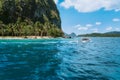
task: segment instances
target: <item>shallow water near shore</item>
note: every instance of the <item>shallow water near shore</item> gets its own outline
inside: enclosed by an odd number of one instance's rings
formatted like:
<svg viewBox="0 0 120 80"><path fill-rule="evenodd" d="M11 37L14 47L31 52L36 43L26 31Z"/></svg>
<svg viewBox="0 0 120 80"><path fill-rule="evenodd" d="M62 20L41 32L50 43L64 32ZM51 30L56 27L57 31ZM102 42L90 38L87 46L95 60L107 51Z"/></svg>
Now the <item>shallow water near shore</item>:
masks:
<svg viewBox="0 0 120 80"><path fill-rule="evenodd" d="M91 42L81 43L80 38L70 39L62 39L64 38L54 39L11 39L13 40L7 39L1 39L0 42L0 80L119 80L120 78L120 38L101 38L97 37L99 38L91 38Z"/></svg>

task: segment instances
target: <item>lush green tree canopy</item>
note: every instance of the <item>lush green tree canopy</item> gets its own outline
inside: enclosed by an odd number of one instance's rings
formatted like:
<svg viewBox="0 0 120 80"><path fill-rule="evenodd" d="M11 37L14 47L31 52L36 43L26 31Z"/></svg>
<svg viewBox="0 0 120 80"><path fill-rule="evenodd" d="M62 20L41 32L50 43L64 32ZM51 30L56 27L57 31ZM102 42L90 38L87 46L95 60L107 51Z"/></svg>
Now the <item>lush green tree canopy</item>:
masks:
<svg viewBox="0 0 120 80"><path fill-rule="evenodd" d="M46 36L52 36L56 37L58 36L62 36L63 33L61 29L61 20L59 15L59 11L58 11L56 6L53 0L0 0L0 36L21 36L25 35L25 36L29 35Z"/></svg>

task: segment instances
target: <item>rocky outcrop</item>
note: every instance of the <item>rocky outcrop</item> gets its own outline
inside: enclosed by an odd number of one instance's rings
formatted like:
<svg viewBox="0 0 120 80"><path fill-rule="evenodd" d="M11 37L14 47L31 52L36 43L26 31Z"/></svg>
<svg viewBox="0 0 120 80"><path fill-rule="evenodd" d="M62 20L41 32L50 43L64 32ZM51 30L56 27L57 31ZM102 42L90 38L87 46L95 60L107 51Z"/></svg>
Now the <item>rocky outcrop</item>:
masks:
<svg viewBox="0 0 120 80"><path fill-rule="evenodd" d="M12 23L16 23L16 22L19 18L22 21L27 20L25 19L30 20L34 22L39 21L44 24L45 22L49 22L49 23L53 24L58 27L61 28L61 20L59 14L59 12L53 0L0 0L0 20L3 21L4 24Z"/></svg>

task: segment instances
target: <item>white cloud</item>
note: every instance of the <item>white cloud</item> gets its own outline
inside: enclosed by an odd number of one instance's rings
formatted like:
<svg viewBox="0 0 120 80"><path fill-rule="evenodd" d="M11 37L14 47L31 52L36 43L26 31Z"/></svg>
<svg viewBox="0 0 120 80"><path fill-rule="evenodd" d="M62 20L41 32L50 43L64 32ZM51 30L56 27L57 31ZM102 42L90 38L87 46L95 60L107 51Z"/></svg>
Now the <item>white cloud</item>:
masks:
<svg viewBox="0 0 120 80"><path fill-rule="evenodd" d="M54 0L54 1L57 5L58 1L58 0Z"/></svg>
<svg viewBox="0 0 120 80"><path fill-rule="evenodd" d="M113 22L119 22L120 20L119 18L115 18L114 17Z"/></svg>
<svg viewBox="0 0 120 80"><path fill-rule="evenodd" d="M101 25L103 23L99 22L94 23L97 25Z"/></svg>
<svg viewBox="0 0 120 80"><path fill-rule="evenodd" d="M110 31L114 28L112 27L107 27L106 30L108 31Z"/></svg>
<svg viewBox="0 0 120 80"><path fill-rule="evenodd" d="M86 24L86 27L92 27L94 25L90 24Z"/></svg>
<svg viewBox="0 0 120 80"><path fill-rule="evenodd" d="M72 7L78 11L79 12L85 12L83 13L88 12L93 12L101 9L108 10L113 10L117 12L118 11L120 11L120 0L64 0L60 5L67 9Z"/></svg>
<svg viewBox="0 0 120 80"><path fill-rule="evenodd" d="M71 0L63 0L65 1L60 4L60 5L66 8L67 9L73 6L73 4Z"/></svg>
<svg viewBox="0 0 120 80"><path fill-rule="evenodd" d="M120 11L120 9L116 9L115 12L116 12Z"/></svg>
<svg viewBox="0 0 120 80"><path fill-rule="evenodd" d="M79 24L75 26L74 27L74 28L78 28L82 26Z"/></svg>
<svg viewBox="0 0 120 80"><path fill-rule="evenodd" d="M90 28L89 26L91 25L86 26L82 26L79 24L73 27L76 28L77 30L81 30L86 31Z"/></svg>
<svg viewBox="0 0 120 80"><path fill-rule="evenodd" d="M120 28L115 28L115 31L120 31Z"/></svg>
<svg viewBox="0 0 120 80"><path fill-rule="evenodd" d="M88 27L79 27L78 30L85 30L85 31L89 29Z"/></svg>

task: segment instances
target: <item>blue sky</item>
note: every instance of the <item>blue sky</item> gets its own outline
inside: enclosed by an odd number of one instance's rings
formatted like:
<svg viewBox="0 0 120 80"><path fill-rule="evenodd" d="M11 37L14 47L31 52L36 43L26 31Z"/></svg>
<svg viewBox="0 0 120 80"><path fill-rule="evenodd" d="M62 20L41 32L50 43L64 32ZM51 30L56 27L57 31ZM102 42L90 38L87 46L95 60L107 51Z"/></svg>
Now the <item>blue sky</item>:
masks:
<svg viewBox="0 0 120 80"><path fill-rule="evenodd" d="M98 32L105 33L103 32L114 31L120 31L120 0L55 0L55 1L60 12L60 14L62 22L62 28L65 33L71 33L73 32L77 34L82 34Z"/></svg>

